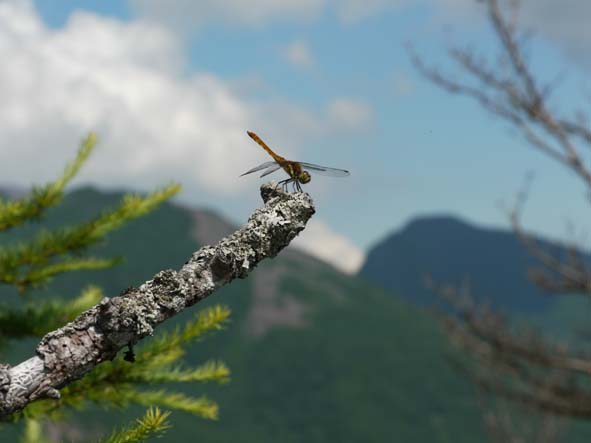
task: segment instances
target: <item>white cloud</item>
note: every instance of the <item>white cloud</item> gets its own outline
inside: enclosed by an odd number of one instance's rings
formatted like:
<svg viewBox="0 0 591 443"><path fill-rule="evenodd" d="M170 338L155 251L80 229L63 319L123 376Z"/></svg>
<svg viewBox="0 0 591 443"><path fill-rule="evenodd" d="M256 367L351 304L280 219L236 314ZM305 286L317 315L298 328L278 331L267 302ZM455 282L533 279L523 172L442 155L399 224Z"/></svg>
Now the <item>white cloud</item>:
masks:
<svg viewBox="0 0 591 443"><path fill-rule="evenodd" d="M304 42L300 41L295 41L283 48L282 49L282 55L288 62L297 67L309 69L314 65L314 58L308 46Z"/></svg>
<svg viewBox="0 0 591 443"><path fill-rule="evenodd" d="M356 273L363 264L365 257L364 253L346 237L333 231L328 225L321 221L313 218L308 224L306 228L292 243L292 244L314 256L331 264L343 272L351 274Z"/></svg>
<svg viewBox="0 0 591 443"><path fill-rule="evenodd" d="M334 115L328 111L316 112L290 104L264 103L246 100L235 92L235 87L208 73L189 74L185 68L185 57L177 37L167 29L142 21L123 22L80 12L74 14L62 29L50 29L43 24L29 0L0 1L0 59L7 61L0 71L0 141L0 173L3 182L25 185L52 179L74 155L76 145L83 134L96 129L102 142L80 175L87 182L145 189L173 180L180 181L189 189L202 189L216 193L240 191L240 173L262 161L260 152L245 134L245 129L256 129L261 121L270 135L288 126L290 138L284 137L277 139L297 143L297 138L338 129Z"/></svg>
<svg viewBox="0 0 591 443"><path fill-rule="evenodd" d="M518 16L518 23L523 30L534 31L534 36L541 36L549 41L582 66L591 67L591 56L588 49L591 44L591 26L589 26L589 17L591 17L591 2L580 0L566 0L562 1L550 0L522 0ZM486 11L483 4L474 1L458 0L430 0L433 4L440 17L464 25L481 24L484 20ZM510 11L506 7L509 0L501 0L501 6L504 2L505 11Z"/></svg>
<svg viewBox="0 0 591 443"><path fill-rule="evenodd" d="M74 141L89 129L97 129L103 141L94 158L87 166L84 176L103 182L112 180L152 185L172 179L194 181L207 188L228 189L227 168L229 152L237 173L240 165L249 164L255 157L244 148L246 140L242 130L248 127L249 109L221 82L209 74L185 75L182 69L184 60L176 40L169 32L141 23L125 23L76 12L63 30L51 30L44 26L28 0L0 2L0 59L11 60L0 71L0 95L4 99L0 111L0 159L4 181L22 182L24 178L42 180L54 176L66 160L72 157ZM33 158L44 162L32 162Z"/></svg>
<svg viewBox="0 0 591 443"><path fill-rule="evenodd" d="M551 0L538 0L534 1L525 1L520 16L524 23L559 45L568 55L576 57L577 61L589 67L591 66L591 56L589 49L591 42L591 28L590 24L591 10L591 2L578 0L565 0L561 1Z"/></svg>
<svg viewBox="0 0 591 443"><path fill-rule="evenodd" d="M366 103L359 100L348 98L337 98L328 105L328 114L335 127L339 127L357 130L367 127L371 122L373 118L372 108Z"/></svg>

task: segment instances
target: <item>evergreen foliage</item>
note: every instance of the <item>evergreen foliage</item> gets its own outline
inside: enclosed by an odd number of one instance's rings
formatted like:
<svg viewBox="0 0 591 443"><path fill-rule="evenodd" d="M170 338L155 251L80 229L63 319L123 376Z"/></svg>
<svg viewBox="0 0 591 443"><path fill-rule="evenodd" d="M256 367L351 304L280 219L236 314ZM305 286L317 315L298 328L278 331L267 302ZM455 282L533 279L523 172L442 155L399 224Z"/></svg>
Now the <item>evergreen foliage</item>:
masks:
<svg viewBox="0 0 591 443"><path fill-rule="evenodd" d="M0 198L0 232L30 221L38 220L47 208L55 205L61 201L64 195L64 188L71 180L91 153L97 142L97 135L91 132L82 142L76 158L73 162L67 165L62 176L53 182L41 187L34 187L30 195L24 198L11 201L5 201Z"/></svg>
<svg viewBox="0 0 591 443"><path fill-rule="evenodd" d="M28 301L21 307L17 307L5 305L0 305L0 337L8 337L14 339L28 337L40 337L74 319L82 312L98 303L104 297L101 289L95 286L89 286L77 297L71 300L61 300L57 299Z"/></svg>
<svg viewBox="0 0 591 443"><path fill-rule="evenodd" d="M43 422L65 418L69 410L84 408L93 403L107 407L124 407L134 403L149 407L144 417L124 429L112 433L104 442L139 442L160 434L169 427L168 418L171 412L163 412L152 405L161 405L169 409L183 411L208 419L217 419L218 405L205 396L193 397L171 390L171 383L215 382L222 383L229 381L230 371L223 362L209 361L197 367L185 367L179 363L188 344L222 328L230 314L229 308L214 306L200 312L182 328L165 333L138 347L134 364L119 358L101 365L85 377L63 388L60 400L41 400L28 405L14 420L24 419L24 430L20 441L27 443L40 443L45 441ZM172 184L145 196L125 195L116 207L104 210L93 218L78 224L51 230L42 228L30 238L11 243L0 238L0 284L16 287L21 295L21 303L0 302L0 346L6 347L11 340L42 336L72 320L85 310L97 304L103 296L101 289L90 284L77 297L70 299L40 298L30 299L28 290L47 285L56 275L75 271L106 269L123 261L120 257L88 257L84 255L88 248L104 240L106 236L136 218L148 214L179 191L180 185ZM68 165L58 179L42 187L35 187L29 195L10 201L0 198L0 232L15 229L28 223L42 221L47 210L61 202L65 188L91 154L97 142L97 136L91 133L82 142L75 160Z"/></svg>
<svg viewBox="0 0 591 443"><path fill-rule="evenodd" d="M170 425L167 420L170 413L168 412L163 412L158 408L149 408L143 418L137 420L135 425L114 433L107 439L101 441L105 443L131 443L142 442L151 436L156 436L162 433L171 426Z"/></svg>
<svg viewBox="0 0 591 443"><path fill-rule="evenodd" d="M178 362L183 356L185 352L184 346L195 340L203 338L208 332L219 330L228 319L230 314L229 308L213 306L198 313L195 318L188 321L184 329L176 329L171 332L162 334L144 345L137 353L135 362L131 364L123 359L119 359L101 364L84 378L67 386L60 391L62 397L59 402L44 400L29 405L24 412L27 417L34 418L49 415L58 416L64 406L79 409L92 402L104 407L124 407L132 403L150 406L156 405L187 412L209 419L216 419L218 415L218 405L204 396L196 398L162 388L158 389L142 389L143 386L151 386L173 382L204 382L211 381L221 383L229 381L230 371L222 362L209 361L195 368L183 368Z"/></svg>

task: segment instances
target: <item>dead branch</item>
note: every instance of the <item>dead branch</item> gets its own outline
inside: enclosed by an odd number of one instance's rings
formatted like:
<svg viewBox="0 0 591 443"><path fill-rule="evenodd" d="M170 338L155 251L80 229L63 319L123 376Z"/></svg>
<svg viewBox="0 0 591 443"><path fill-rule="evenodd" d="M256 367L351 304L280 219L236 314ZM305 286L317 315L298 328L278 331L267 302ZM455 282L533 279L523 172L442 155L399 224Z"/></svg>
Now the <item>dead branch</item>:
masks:
<svg viewBox="0 0 591 443"><path fill-rule="evenodd" d="M591 271L580 250L573 244L562 247L563 252L566 252L566 257L558 258L540 246L533 237L526 233L519 222L519 213L516 209L511 212L510 217L513 230L519 239L529 252L540 264L542 268L531 269L528 274L531 280L539 287L547 291L557 294L591 294Z"/></svg>
<svg viewBox="0 0 591 443"><path fill-rule="evenodd" d="M508 65L508 70L489 68L498 64L477 60L469 49L450 48L448 52L450 57L463 72L468 73L474 84L456 80L457 76L442 73L435 67L430 67L409 47L409 53L414 66L427 78L435 84L452 93L468 96L476 100L486 109L509 122L519 130L531 146L569 168L591 189L591 171L583 161L577 145L572 139L572 135L586 142L591 141L591 131L581 118L572 120L559 117L549 107L548 98L553 89L552 85L539 85L528 65L521 46L516 24L518 1L512 6L510 17L505 17L499 5L499 0L485 0L489 21L501 47L500 59Z"/></svg>
<svg viewBox="0 0 591 443"><path fill-rule="evenodd" d="M533 331L525 329L517 330L513 327L498 313L475 304L465 292L461 294L451 286L437 287L433 285L434 290L453 308L455 314L443 314L441 320L447 336L452 344L463 351L470 359L454 359L453 363L457 370L474 381L476 385L487 391L518 402L535 409L558 416L591 418L591 390L585 382L591 374L591 355L569 348L564 344L550 342Z"/></svg>
<svg viewBox="0 0 591 443"><path fill-rule="evenodd" d="M156 326L210 295L216 290L236 278L245 278L263 259L276 256L303 229L315 210L309 194L301 193L286 194L271 185L262 185L261 192L265 205L256 210L244 226L214 246L205 246L195 252L179 270L163 270L137 288L129 288L117 297L106 298L97 305L83 313L74 321L57 330L47 334L37 346L35 356L13 367L0 364L0 418L21 410L35 399L46 397L59 398L59 389L81 377L102 362L113 359L122 348L129 346L131 354L132 345L152 334Z"/></svg>
<svg viewBox="0 0 591 443"><path fill-rule="evenodd" d="M498 313L474 303L468 292L449 287L434 289L451 305L453 313L442 315L442 322L449 340L464 352L453 364L485 391L552 416L591 418L591 354L556 343L530 330L518 330ZM409 47L409 54L416 68L431 82L450 93L467 96L517 129L531 147L567 168L591 191L591 167L584 160L591 145L591 133L588 116L580 111L571 118L564 117L551 107L550 96L556 85L552 83L544 85L537 79L528 63L521 32L518 25L519 0L483 0L491 27L499 45L499 54L492 61L477 56L468 48L450 48L447 55L467 80L456 74L448 74L437 68L429 66ZM525 194L521 194L516 207L508 213L513 229L530 254L538 260L542 268L529 273L535 284L545 289L561 293L580 293L591 295L591 266L575 244L562 246L559 251L543 249L521 226L519 218ZM490 419L495 432L508 430L512 438L516 435L502 416Z"/></svg>
<svg viewBox="0 0 591 443"><path fill-rule="evenodd" d="M537 414L530 408L501 399L492 398L479 388L479 403L483 413L484 423L492 443L554 443L562 441L565 425L565 419L561 417Z"/></svg>

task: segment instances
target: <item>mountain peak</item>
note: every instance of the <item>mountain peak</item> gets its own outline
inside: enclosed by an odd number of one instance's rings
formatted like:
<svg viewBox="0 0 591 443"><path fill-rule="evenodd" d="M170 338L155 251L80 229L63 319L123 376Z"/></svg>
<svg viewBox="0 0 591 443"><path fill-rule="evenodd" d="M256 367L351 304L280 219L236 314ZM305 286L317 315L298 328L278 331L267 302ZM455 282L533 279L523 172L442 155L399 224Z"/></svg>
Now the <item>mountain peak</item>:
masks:
<svg viewBox="0 0 591 443"><path fill-rule="evenodd" d="M437 296L423 285L427 274L437 282L455 284L469 280L472 294L477 300L486 301L503 309L513 311L535 311L546 307L552 301L527 278L528 269L538 265L511 230L482 228L452 216L442 215L414 219L399 231L395 232L371 249L360 274L370 281L397 292L401 296L421 305L429 305L437 301ZM559 250L558 246L547 241L537 240L540 246L555 254Z"/></svg>

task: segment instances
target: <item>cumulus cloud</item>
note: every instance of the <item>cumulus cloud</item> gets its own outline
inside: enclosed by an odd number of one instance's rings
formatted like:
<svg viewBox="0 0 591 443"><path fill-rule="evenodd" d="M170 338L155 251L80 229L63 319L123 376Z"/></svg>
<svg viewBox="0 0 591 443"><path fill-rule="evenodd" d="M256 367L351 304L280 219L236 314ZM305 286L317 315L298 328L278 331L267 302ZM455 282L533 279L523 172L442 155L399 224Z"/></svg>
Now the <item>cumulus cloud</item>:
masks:
<svg viewBox="0 0 591 443"><path fill-rule="evenodd" d="M346 237L334 231L325 223L317 219L313 218L308 224L306 229L291 243L299 248L320 259L330 263L341 271L349 274L353 274L357 272L363 264L365 257L364 253Z"/></svg>
<svg viewBox="0 0 591 443"><path fill-rule="evenodd" d="M0 2L0 58L11 61L0 70L0 96L4 97L0 111L0 160L5 181L22 182L23 176L45 179L54 176L66 159L73 157L73 142L89 129L97 129L103 141L94 161L90 162L84 174L102 182L113 180L151 185L170 180L196 177L202 186L228 190L227 174L228 152L235 163L248 164L252 158L247 150L238 149L244 142L243 128L247 127L249 110L222 82L208 74L185 75L180 45L169 32L141 23L124 23L84 13L74 14L64 29L50 30L41 22L29 0Z"/></svg>
<svg viewBox="0 0 591 443"><path fill-rule="evenodd" d="M282 49L282 54L285 59L291 64L297 67L309 69L314 65L314 59L310 50L307 44L301 41L295 41L283 48Z"/></svg>
<svg viewBox="0 0 591 443"><path fill-rule="evenodd" d="M555 45L579 64L588 68L591 67L591 56L588 49L591 44L591 26L589 26L589 18L591 14L591 2L579 0L566 0L562 1L550 0L522 0L519 15L519 22L523 28L534 31L536 35L544 38ZM484 19L484 5L476 2L463 0L431 0L439 16L448 20L450 19L461 25L479 23ZM508 0L503 0L507 6Z"/></svg>
<svg viewBox="0 0 591 443"><path fill-rule="evenodd" d="M373 116L372 108L366 103L360 100L349 98L337 98L328 105L328 114L334 126L350 129L361 129L366 127L371 123Z"/></svg>
<svg viewBox="0 0 591 443"><path fill-rule="evenodd" d="M0 71L0 169L3 182L28 185L31 181L40 182L53 178L73 156L78 139L89 130L97 130L102 141L93 158L85 167L82 175L87 181L145 189L174 179L188 186L219 193L239 191L239 180L229 180L261 160L260 151L250 148L251 141L244 134L245 129L256 129L256 122L263 121L271 134L289 122L291 134L307 134L335 129L335 116L327 110L315 112L286 103L282 105L282 113L275 113L276 103L248 101L237 94L235 88L209 73L189 73L185 67L185 56L178 38L168 30L143 21L124 22L81 12L75 13L63 28L51 29L45 26L29 0L0 1L0 59L9 60Z"/></svg>
<svg viewBox="0 0 591 443"><path fill-rule="evenodd" d="M521 17L525 24L540 32L541 34L555 42L568 54L587 66L591 68L591 55L588 50L591 43L591 29L589 17L591 17L591 3L587 1L575 0L565 0L558 2L554 0L539 0L531 1L524 2Z"/></svg>

